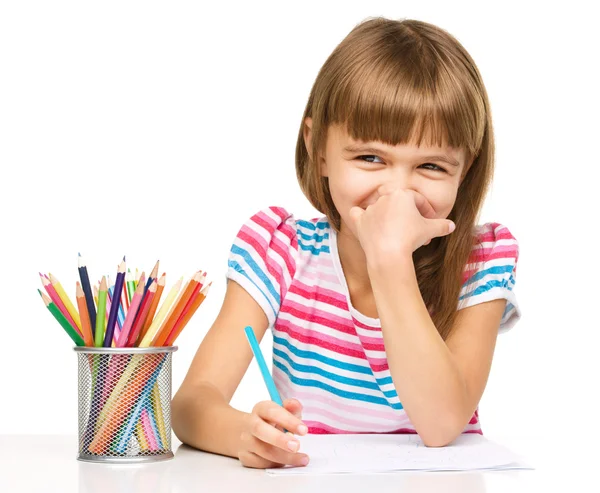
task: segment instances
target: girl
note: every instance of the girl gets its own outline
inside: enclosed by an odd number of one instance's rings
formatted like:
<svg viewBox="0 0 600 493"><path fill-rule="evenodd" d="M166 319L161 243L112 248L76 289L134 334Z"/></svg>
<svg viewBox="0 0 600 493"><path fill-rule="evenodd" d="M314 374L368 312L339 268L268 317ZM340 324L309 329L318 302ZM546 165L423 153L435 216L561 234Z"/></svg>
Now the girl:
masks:
<svg viewBox="0 0 600 493"><path fill-rule="evenodd" d="M509 330L521 316L513 291L518 253L517 242L506 226L495 222L476 225L493 174L494 146L490 104L476 64L456 39L436 26L421 21L372 18L356 26L331 54L317 76L303 116L296 149L296 173L303 192L322 217L307 220L297 219L283 207L270 207L255 213L242 225L231 247L227 272L228 284L222 309L204 339L173 402L173 430L183 442L204 450L239 458L243 466L260 468L308 464L293 433L417 433L426 446L445 446L462 433L481 433L477 407L486 385L498 332ZM251 324L259 341L269 328L273 336L273 376L285 405L263 400L249 414L234 409L228 404L253 356L243 330Z"/></svg>

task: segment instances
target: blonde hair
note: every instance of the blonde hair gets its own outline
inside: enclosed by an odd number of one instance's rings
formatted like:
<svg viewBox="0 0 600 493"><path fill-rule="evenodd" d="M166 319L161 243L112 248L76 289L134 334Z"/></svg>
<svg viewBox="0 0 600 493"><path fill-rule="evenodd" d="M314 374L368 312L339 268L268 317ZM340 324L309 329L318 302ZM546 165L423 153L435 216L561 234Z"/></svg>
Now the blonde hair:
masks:
<svg viewBox="0 0 600 493"><path fill-rule="evenodd" d="M475 229L480 211L493 177L494 159L494 140L489 100L480 74L470 55L452 35L437 26L421 21L409 19L397 20L376 17L367 19L353 28L326 60L313 85L301 123L296 149L296 172L302 191L314 207L325 215L338 233L341 226L340 216L332 200L327 177L321 176L317 161L310 157L324 155L328 129L331 124L344 125L349 135L356 140L379 141L392 145L414 143L418 145L461 148L466 150L466 161L454 206L448 217L456 224L456 230L450 235L432 239L431 243L416 250L413 256L420 291L437 329L444 340L449 336L455 319L466 266L476 242ZM310 154L304 141L304 127L307 116L313 120Z"/></svg>

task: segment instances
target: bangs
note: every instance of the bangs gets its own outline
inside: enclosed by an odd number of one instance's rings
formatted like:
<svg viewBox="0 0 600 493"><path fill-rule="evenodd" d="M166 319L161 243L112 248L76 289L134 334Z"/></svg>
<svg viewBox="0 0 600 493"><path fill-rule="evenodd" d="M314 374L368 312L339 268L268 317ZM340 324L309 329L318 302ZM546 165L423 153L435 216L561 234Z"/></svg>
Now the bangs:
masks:
<svg viewBox="0 0 600 493"><path fill-rule="evenodd" d="M386 59L376 58L366 63L357 64L341 76L341 80L354 82L334 84L325 112L328 124L335 123L345 125L348 133L354 140L379 141L390 145L411 144L418 146L465 149L468 163L477 155L482 145L486 122L485 106L482 98L474 85L439 60L433 63L424 60L407 62L403 57L390 56Z"/></svg>

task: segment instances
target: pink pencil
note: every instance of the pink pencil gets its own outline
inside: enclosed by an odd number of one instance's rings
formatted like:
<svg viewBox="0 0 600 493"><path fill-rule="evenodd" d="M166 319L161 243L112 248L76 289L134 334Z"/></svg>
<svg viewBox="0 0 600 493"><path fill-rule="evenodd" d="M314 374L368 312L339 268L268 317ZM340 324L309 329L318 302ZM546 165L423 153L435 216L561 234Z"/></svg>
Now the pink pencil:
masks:
<svg viewBox="0 0 600 493"><path fill-rule="evenodd" d="M132 298L131 303L117 342L115 347L125 347L132 326L139 307L141 303L144 292L145 277L145 273L142 272L140 280Z"/></svg>
<svg viewBox="0 0 600 493"><path fill-rule="evenodd" d="M150 418L148 412L145 407L142 411L142 416L141 416L143 431L148 443L149 447L151 451L158 451L158 445L154 436L154 433L150 422Z"/></svg>

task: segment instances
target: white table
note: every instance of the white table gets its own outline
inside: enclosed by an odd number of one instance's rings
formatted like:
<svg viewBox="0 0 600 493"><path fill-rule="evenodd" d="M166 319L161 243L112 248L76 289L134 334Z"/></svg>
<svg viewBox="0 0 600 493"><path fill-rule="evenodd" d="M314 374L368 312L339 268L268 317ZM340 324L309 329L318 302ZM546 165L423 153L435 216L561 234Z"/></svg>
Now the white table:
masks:
<svg viewBox="0 0 600 493"><path fill-rule="evenodd" d="M356 475L286 476L274 477L261 470L245 468L235 459L199 451L184 445L173 436L174 459L146 464L115 465L88 463L77 460L77 437L67 435L0 435L0 492L121 493L230 492L291 493L296 492L309 493L339 491L368 493L393 491L429 493L445 491L465 493L476 492L510 492L557 491L556 487L567 488L569 492L600 491L600 484L595 463L600 457L591 455L597 448L597 443L590 443L586 453L579 456L575 447L568 448L572 440L536 439L504 441L500 442L525 458L536 470L465 472L406 472Z"/></svg>

